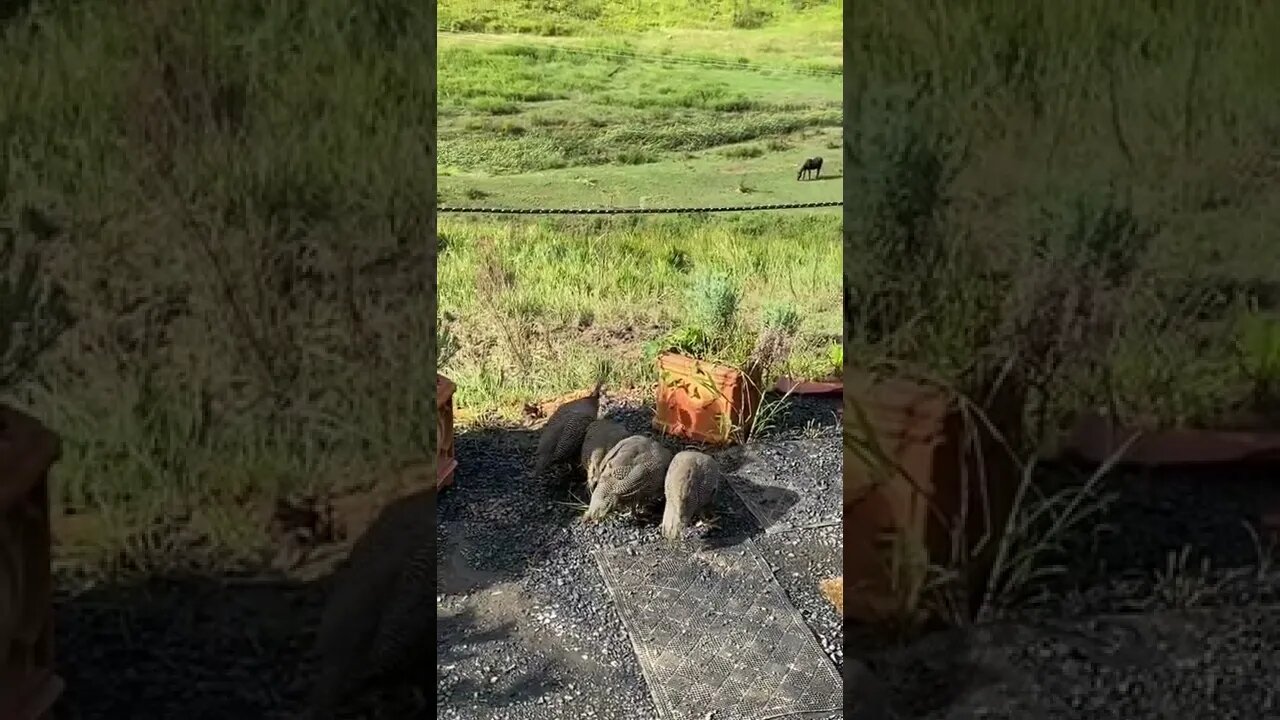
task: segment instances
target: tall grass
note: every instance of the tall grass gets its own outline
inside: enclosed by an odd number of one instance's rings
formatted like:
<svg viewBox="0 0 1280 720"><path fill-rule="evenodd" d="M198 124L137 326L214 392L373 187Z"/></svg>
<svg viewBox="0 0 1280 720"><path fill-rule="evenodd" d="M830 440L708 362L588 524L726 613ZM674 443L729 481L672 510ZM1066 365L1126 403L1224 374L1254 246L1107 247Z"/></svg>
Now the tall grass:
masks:
<svg viewBox="0 0 1280 720"><path fill-rule="evenodd" d="M897 308L885 327L854 330L867 349L959 374L986 350L1057 356L1052 394L1074 407L1101 407L1176 424L1210 422L1248 392L1235 356L1231 305L1260 298L1248 285L1280 276L1280 252L1267 237L1280 219L1280 204L1267 189L1280 174L1274 30L1280 29L1280 11L1264 3L1174 4L918 2L907 13L880 2L864 3L851 19L847 78L855 104L848 109L850 149L868 177L854 176L854 197L880 198L880 208L853 208L850 257L867 258L850 272L853 295ZM1058 350L1011 341L1010 328L1034 329L1031 318L1049 313L1068 325L1056 331ZM1103 277L1083 268L1106 262L1119 272ZM857 155L870 144L872 159Z"/></svg>
<svg viewBox="0 0 1280 720"><path fill-rule="evenodd" d="M431 339L425 244L433 199L427 196L433 104L423 71L431 61L427 15L419 5L398 3L285 2L271 3L153 0L125 3L39 3L5 23L0 48L0 123L9 159L1 215L35 213L52 228L39 246L49 273L60 280L77 323L13 396L64 435L65 451L52 488L57 509L106 512L123 518L105 552L121 552L163 514L189 512L232 527L217 532L262 546L260 521L242 509L254 500L305 489L358 487L381 480L388 465L423 456L432 416Z"/></svg>
<svg viewBox="0 0 1280 720"><path fill-rule="evenodd" d="M825 365L828 345L840 336L840 320L836 309L839 268L837 217L797 215L717 220L670 218L528 223L444 222L441 227L444 246L439 267L441 313L447 313L459 348L447 371L458 383L457 400L461 408L504 412L518 410L521 404L592 384L591 369L602 356L613 360L613 387L648 387L655 381L653 368L643 346L686 321L692 309L686 306L687 291L702 271L723 274L742 289L741 311L754 327L770 303L786 302L800 315L800 335L793 348L790 369L803 373Z"/></svg>
<svg viewBox="0 0 1280 720"><path fill-rule="evenodd" d="M988 589L985 613L1025 596L1059 567L1068 528L1102 523L1110 462L1084 482L1051 483L1033 460L1055 449L1062 433L1081 411L1104 411L1127 423L1220 426L1257 407L1271 373L1270 315L1278 308L1272 285L1280 272L1274 228L1280 226L1280 198L1271 190L1280 176L1280 92L1275 35L1280 28L1280 9L1268 3L958 2L871 0L851 12L846 43L846 333L851 365L886 366L941 378L978 403L993 374L1026 391L1019 418L1003 418L1001 430L1027 428L1014 451L1027 461L1013 521L999 543L999 567ZM943 577L964 567L934 558ZM868 434L855 423L845 432L856 440Z"/></svg>

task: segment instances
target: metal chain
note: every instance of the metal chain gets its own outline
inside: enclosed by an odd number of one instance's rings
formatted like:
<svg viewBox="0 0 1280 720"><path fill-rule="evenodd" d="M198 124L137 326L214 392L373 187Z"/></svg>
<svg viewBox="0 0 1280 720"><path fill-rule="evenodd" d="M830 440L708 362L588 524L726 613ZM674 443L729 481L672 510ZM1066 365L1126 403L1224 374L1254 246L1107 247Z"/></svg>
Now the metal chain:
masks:
<svg viewBox="0 0 1280 720"><path fill-rule="evenodd" d="M685 214L776 210L833 207L843 207L843 201L833 201L742 206L653 208L491 208L437 206L437 213L460 213L522 215L609 215L632 214Z"/></svg>

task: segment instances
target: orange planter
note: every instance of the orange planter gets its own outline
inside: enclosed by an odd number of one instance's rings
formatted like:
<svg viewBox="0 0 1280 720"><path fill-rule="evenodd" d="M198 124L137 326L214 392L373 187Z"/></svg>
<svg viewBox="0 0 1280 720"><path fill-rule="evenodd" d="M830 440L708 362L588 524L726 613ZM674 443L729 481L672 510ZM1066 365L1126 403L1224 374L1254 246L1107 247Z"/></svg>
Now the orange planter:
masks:
<svg viewBox="0 0 1280 720"><path fill-rule="evenodd" d="M453 417L453 405L452 400L455 388L454 383L442 375L437 374L436 420L437 424L437 492L453 482L453 473L457 466L455 455Z"/></svg>
<svg viewBox="0 0 1280 720"><path fill-rule="evenodd" d="M851 588L845 607L849 617L868 622L892 621L911 614L929 599L921 594L928 566L956 569L962 574L949 596L961 614L971 616L977 611L993 567L999 540L1009 519L1020 477L1013 459L980 419L967 426L955 400L946 390L904 380L874 380L863 375L846 387L846 403L857 403L869 421L881 450L895 468L869 467L862 456L846 447L844 462L844 571ZM1021 407L1013 393L1002 392L985 411L992 423L1016 443ZM853 412L845 411L845 423L853 422Z"/></svg>
<svg viewBox="0 0 1280 720"><path fill-rule="evenodd" d="M62 690L62 681L52 673L54 658L53 607L53 585L50 560L51 538L47 474L61 452L58 437L32 418L0 404L0 535L4 536L0 549L0 718L43 719Z"/></svg>
<svg viewBox="0 0 1280 720"><path fill-rule="evenodd" d="M659 378L654 426L661 432L699 442L714 444L725 444L740 439L750 431L761 398L759 374L690 358L679 354L669 353L658 357Z"/></svg>

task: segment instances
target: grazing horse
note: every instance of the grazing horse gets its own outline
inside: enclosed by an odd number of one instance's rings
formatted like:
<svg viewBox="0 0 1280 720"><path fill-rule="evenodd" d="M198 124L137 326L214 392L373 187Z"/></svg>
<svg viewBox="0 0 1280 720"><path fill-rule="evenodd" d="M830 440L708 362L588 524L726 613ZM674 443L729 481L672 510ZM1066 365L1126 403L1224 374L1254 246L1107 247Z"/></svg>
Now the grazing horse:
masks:
<svg viewBox="0 0 1280 720"><path fill-rule="evenodd" d="M806 173L813 171L812 178L820 177L821 169L823 162L822 157L813 157L805 160L797 176L797 180L802 179Z"/></svg>

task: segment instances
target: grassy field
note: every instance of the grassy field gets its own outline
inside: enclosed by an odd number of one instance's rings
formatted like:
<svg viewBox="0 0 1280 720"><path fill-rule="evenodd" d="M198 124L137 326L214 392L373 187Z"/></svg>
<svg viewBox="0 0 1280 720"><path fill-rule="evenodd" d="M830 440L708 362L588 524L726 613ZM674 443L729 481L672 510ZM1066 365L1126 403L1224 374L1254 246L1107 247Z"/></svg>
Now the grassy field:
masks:
<svg viewBox="0 0 1280 720"><path fill-rule="evenodd" d="M341 492L387 482L404 463L428 462L427 435L432 422L432 335L424 240L432 207L427 135L434 121L428 77L430 19L413 3L379 3L354 14L347 2L97 2L37 3L2 21L0 109L0 222L43 261L42 277L58 281L72 322L52 349L2 389L11 402L34 413L63 436L65 454L52 479L60 562L113 573L255 566L272 547L265 512L275 498L324 489ZM22 343L7 336L3 353L25 353Z"/></svg>
<svg viewBox="0 0 1280 720"><path fill-rule="evenodd" d="M748 19L732 4L665 2L632 7L603 3L562 3L550 12L526 10L524 4L442 3L439 76L440 200L444 205L480 207L695 207L837 200L841 195L840 4L759 3ZM829 374L831 345L839 343L839 208L735 215L651 216L598 219L505 220L454 215L441 216L440 307L459 348L441 370L457 381L460 418L517 417L523 405L587 387L601 359L611 362L611 387L644 391L656 381L648 345L686 321L685 296L694 278L706 271L724 272L742 289L743 334L754 333L768 307L787 305L801 316L800 335L782 372L804 375ZM821 181L796 182L799 163L811 155L825 157Z"/></svg>

